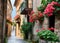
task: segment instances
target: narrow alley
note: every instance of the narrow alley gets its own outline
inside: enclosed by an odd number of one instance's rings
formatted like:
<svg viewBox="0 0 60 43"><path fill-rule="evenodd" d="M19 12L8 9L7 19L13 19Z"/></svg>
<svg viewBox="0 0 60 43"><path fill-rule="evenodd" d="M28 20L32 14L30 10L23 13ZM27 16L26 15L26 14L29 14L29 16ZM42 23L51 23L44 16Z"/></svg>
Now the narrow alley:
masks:
<svg viewBox="0 0 60 43"><path fill-rule="evenodd" d="M16 29L12 30L11 35L12 36L8 38L8 43L28 43L22 39L20 39L16 38L15 34L15 30Z"/></svg>
<svg viewBox="0 0 60 43"><path fill-rule="evenodd" d="M56 30L60 30L60 18L58 17L59 18L55 17L54 13L55 14L56 12L56 14L60 14L59 12L57 13L57 11L54 11L56 9L54 7L56 6L52 6L52 5L57 3L57 1L55 2L51 0L51 2L47 0L46 1L40 0L8 0L7 3L7 17L6 22L7 20L6 25L6 33L5 31L6 35L7 43L46 43L53 42L51 43L59 41L58 42L60 41L59 37L60 35L57 33L60 32ZM58 4L59 7L57 7L56 10L60 8L59 0L58 2L59 6ZM59 11L60 11L59 9L58 12ZM51 6L51 9L50 7Z"/></svg>

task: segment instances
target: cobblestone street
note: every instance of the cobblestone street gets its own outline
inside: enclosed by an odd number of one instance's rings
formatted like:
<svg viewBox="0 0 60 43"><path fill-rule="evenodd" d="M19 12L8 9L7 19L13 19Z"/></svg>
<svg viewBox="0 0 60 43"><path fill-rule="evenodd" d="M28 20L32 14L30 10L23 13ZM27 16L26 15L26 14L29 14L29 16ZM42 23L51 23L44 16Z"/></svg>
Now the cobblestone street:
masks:
<svg viewBox="0 0 60 43"><path fill-rule="evenodd" d="M8 38L8 43L28 43L22 39L20 39L16 38L15 34L15 30L12 30L11 35L12 36Z"/></svg>

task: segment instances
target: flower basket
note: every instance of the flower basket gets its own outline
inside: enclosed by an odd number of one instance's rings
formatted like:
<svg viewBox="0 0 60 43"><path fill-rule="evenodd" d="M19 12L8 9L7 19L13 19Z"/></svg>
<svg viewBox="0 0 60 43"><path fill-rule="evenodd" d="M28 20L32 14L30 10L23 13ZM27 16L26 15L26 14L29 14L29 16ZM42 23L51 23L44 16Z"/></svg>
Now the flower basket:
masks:
<svg viewBox="0 0 60 43"><path fill-rule="evenodd" d="M54 33L49 30L43 30L39 32L38 33L37 35L41 38L39 39L50 41L58 42L59 40L58 36Z"/></svg>
<svg viewBox="0 0 60 43"><path fill-rule="evenodd" d="M30 34L32 31L32 29L33 23L28 22L28 23L24 21L23 20L23 24L22 27L21 25L22 31L24 34L24 39L28 39L29 32Z"/></svg>
<svg viewBox="0 0 60 43"><path fill-rule="evenodd" d="M42 24L44 20L44 16L42 12L40 11L32 13L31 13L29 21L32 22L34 22L38 20L41 24Z"/></svg>
<svg viewBox="0 0 60 43"><path fill-rule="evenodd" d="M45 1L41 0L43 1L41 6L37 8L39 9L38 10L42 12L42 14L43 12L45 16L48 17L52 16L53 14L54 12L56 17L57 16L59 16L60 12L60 5L59 0L57 1L59 2L55 1L51 0L52 1L49 0ZM50 1L50 2L49 3L49 1ZM43 7L44 6L46 7ZM57 14L58 15L56 15L56 14Z"/></svg>

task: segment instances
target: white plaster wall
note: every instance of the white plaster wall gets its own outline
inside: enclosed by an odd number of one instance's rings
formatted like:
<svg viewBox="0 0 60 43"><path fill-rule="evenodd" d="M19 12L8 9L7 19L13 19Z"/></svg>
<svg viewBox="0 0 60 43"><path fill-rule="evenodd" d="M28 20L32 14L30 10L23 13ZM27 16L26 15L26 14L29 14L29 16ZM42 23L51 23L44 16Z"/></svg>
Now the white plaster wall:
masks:
<svg viewBox="0 0 60 43"><path fill-rule="evenodd" d="M33 9L36 13L37 9L37 6L38 8L41 4L41 0L33 0Z"/></svg>
<svg viewBox="0 0 60 43"><path fill-rule="evenodd" d="M37 2L36 1L38 0L33 0L33 10L36 11L37 9L36 10Z"/></svg>
<svg viewBox="0 0 60 43"><path fill-rule="evenodd" d="M33 34L36 35L37 34L36 30L39 29L40 30L41 29L40 26L39 22L35 22L35 24L33 28Z"/></svg>
<svg viewBox="0 0 60 43"><path fill-rule="evenodd" d="M49 26L48 18L46 17L44 17L44 18L43 26L46 30Z"/></svg>
<svg viewBox="0 0 60 43"><path fill-rule="evenodd" d="M27 22L27 17L24 16L26 15L20 15L21 17L21 26L23 23L23 21Z"/></svg>
<svg viewBox="0 0 60 43"><path fill-rule="evenodd" d="M37 9L37 6L38 8L41 4L41 0L33 0L33 9L36 13ZM37 34L36 30L39 29L41 29L41 27L39 23L40 22L36 22L33 29L33 34L36 35ZM48 27L48 19L45 17L44 19L43 26L46 30Z"/></svg>
<svg viewBox="0 0 60 43"><path fill-rule="evenodd" d="M60 18L59 20L56 16L55 21L55 32L59 37L60 40Z"/></svg>
<svg viewBox="0 0 60 43"><path fill-rule="evenodd" d="M42 0L33 0L33 9L35 13L37 11L37 7L40 5L41 1ZM35 24L33 28L33 34L36 35L37 34L36 30L40 28L39 23L40 22L35 22Z"/></svg>
<svg viewBox="0 0 60 43"><path fill-rule="evenodd" d="M41 0L37 0L36 3L37 1L37 6L38 8L41 4Z"/></svg>

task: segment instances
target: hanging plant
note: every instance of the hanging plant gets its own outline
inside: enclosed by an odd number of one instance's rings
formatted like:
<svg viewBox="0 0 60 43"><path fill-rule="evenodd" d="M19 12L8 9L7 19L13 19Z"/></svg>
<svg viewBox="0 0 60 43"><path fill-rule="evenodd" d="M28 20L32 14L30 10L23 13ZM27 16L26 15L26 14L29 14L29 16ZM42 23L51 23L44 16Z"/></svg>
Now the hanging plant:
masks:
<svg viewBox="0 0 60 43"><path fill-rule="evenodd" d="M48 4L44 11L44 14L49 17L49 16L53 16L52 15L57 13L58 16L58 12L56 12L60 10L60 4L57 2L52 1L52 2Z"/></svg>
<svg viewBox="0 0 60 43"><path fill-rule="evenodd" d="M30 16L30 20L28 21L33 22L34 22L38 20L39 21L43 22L44 21L44 17L43 13L39 11L37 12L32 11L30 15L28 16Z"/></svg>
<svg viewBox="0 0 60 43"><path fill-rule="evenodd" d="M44 15L48 17L53 15L54 13L55 16L59 16L60 12L60 1L58 0L42 0L41 3L40 7L38 7L38 10L42 12Z"/></svg>
<svg viewBox="0 0 60 43"><path fill-rule="evenodd" d="M23 34L24 34L24 39L28 39L28 34L32 32L33 23L27 22L23 22L23 25L21 26Z"/></svg>

